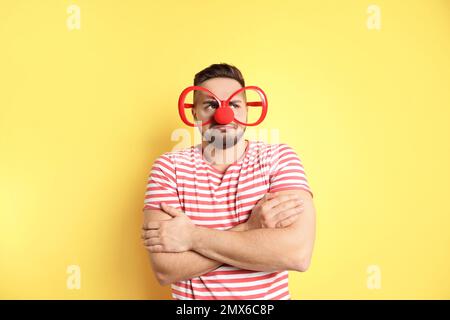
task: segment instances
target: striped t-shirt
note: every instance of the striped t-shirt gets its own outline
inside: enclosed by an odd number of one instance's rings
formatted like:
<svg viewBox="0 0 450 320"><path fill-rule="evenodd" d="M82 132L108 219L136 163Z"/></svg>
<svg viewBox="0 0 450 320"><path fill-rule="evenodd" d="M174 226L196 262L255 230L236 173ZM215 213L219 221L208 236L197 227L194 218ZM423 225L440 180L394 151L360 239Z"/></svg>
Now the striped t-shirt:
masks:
<svg viewBox="0 0 450 320"><path fill-rule="evenodd" d="M237 161L233 163L222 173L204 160L200 144L181 150L164 153L154 162L148 180L143 209L160 209L160 203L163 202L180 209L197 225L222 230L226 230L246 221L256 203L268 192L287 190L306 190L312 195L301 160L293 149L285 144L268 144L261 141L248 141L244 155ZM171 284L172 299L247 299L270 300L290 299L288 284L288 271L264 272L241 269L227 264L223 264L216 269L203 275Z"/></svg>

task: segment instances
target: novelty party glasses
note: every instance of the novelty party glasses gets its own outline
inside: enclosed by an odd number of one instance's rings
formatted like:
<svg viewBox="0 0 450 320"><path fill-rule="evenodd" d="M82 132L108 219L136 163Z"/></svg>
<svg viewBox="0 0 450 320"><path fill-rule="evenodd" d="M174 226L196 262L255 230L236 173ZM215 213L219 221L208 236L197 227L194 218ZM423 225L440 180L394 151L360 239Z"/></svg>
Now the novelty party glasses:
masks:
<svg viewBox="0 0 450 320"><path fill-rule="evenodd" d="M188 119L185 110L194 107L193 98L194 91L202 91L207 94L209 100L208 104L215 107L214 113L210 115L209 120L203 122L202 126L210 124L213 120L220 125L226 125L234 121L239 124L247 126L255 126L261 123L266 116L268 107L267 98L263 90L256 86L248 86L241 88L233 93L225 100L221 100L209 90L200 86L190 86L183 90L178 101L178 108L179 114L182 120L186 125L194 127L194 123ZM230 105L236 106L236 104L233 99L237 99L237 97L240 93L244 93L246 97L251 96L253 101L247 101L245 106L261 108L261 112L256 121L244 122L241 121L236 118L234 109ZM186 102L189 95L192 99L192 103Z"/></svg>

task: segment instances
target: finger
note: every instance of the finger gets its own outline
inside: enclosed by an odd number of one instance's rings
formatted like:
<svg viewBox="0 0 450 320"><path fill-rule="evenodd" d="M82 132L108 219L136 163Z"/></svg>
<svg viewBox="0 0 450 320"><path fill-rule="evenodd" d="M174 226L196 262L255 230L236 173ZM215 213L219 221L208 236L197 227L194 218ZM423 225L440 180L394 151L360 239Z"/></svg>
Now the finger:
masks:
<svg viewBox="0 0 450 320"><path fill-rule="evenodd" d="M260 205L265 202L276 197L276 193L271 193L267 192L269 193L265 193L261 199L259 199L257 205Z"/></svg>
<svg viewBox="0 0 450 320"><path fill-rule="evenodd" d="M159 236L159 230L148 230L144 232L142 238L143 239L145 240L146 239L157 237Z"/></svg>
<svg viewBox="0 0 450 320"><path fill-rule="evenodd" d="M149 222L143 226L143 229L146 230L159 229L160 227L161 221L151 221Z"/></svg>
<svg viewBox="0 0 450 320"><path fill-rule="evenodd" d="M267 204L267 205L269 209L279 205L280 204L287 201L292 200L301 200L300 196L296 194L284 194L286 195L282 195L268 201Z"/></svg>
<svg viewBox="0 0 450 320"><path fill-rule="evenodd" d="M294 200L290 200L283 202L278 205L274 207L270 210L271 215L274 216L284 211L292 209L298 206L303 206L303 202L300 200L296 200L298 199Z"/></svg>
<svg viewBox="0 0 450 320"><path fill-rule="evenodd" d="M303 206L298 206L288 210L285 210L277 214L273 217L273 221L274 221L277 223L291 216L295 216L298 217L303 211Z"/></svg>
<svg viewBox="0 0 450 320"><path fill-rule="evenodd" d="M268 192L270 193L266 193L264 197L265 200L269 200L274 198L279 194L275 192L276 193L272 193Z"/></svg>
<svg viewBox="0 0 450 320"><path fill-rule="evenodd" d="M160 238L150 238L145 240L144 241L144 245L147 246L161 245L162 243Z"/></svg>
<svg viewBox="0 0 450 320"><path fill-rule="evenodd" d="M161 205L161 209L162 207L163 211L167 213L173 217L176 217L181 215L182 213L181 211L173 207L166 204L167 203L162 202Z"/></svg>
<svg viewBox="0 0 450 320"><path fill-rule="evenodd" d="M157 253L164 252L164 249L162 245L157 245L153 246L146 246L146 249L153 253Z"/></svg>
<svg viewBox="0 0 450 320"><path fill-rule="evenodd" d="M297 220L298 216L299 215L293 215L281 221L276 224L276 228L283 228L289 226L295 222Z"/></svg>
<svg viewBox="0 0 450 320"><path fill-rule="evenodd" d="M277 194L275 193L267 193L262 200L264 200L260 202L263 203L264 203L276 198L277 196Z"/></svg>
<svg viewBox="0 0 450 320"><path fill-rule="evenodd" d="M302 205L302 202L299 200L288 200L283 202L282 202L271 208L268 208L268 212L270 217L274 217L278 214L283 211L289 210L296 207L297 206Z"/></svg>

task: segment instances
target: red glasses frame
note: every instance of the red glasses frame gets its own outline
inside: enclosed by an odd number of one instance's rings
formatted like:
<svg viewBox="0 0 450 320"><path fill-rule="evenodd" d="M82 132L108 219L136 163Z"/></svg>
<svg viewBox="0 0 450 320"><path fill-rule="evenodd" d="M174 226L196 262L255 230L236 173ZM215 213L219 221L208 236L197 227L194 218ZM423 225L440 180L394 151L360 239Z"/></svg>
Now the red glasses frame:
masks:
<svg viewBox="0 0 450 320"><path fill-rule="evenodd" d="M193 104L189 103L185 103L185 99L190 92L195 90L204 91L211 95L218 103L218 107L213 116L207 121L202 124L202 126L207 125L211 123L212 118L218 123L222 125L228 124L234 121L239 124L247 126L255 126L261 123L266 116L268 107L267 98L265 92L257 86L248 86L240 88L232 94L225 100L221 100L213 93L204 87L198 86L191 86L184 89L180 95L178 102L178 109L180 117L186 125L194 127L196 125L188 120L184 111L189 108L193 108ZM244 90L251 90L255 91L259 94L261 101L246 102L246 105L250 107L262 107L261 115L258 120L252 123L244 123L235 118L233 109L229 105L232 98Z"/></svg>

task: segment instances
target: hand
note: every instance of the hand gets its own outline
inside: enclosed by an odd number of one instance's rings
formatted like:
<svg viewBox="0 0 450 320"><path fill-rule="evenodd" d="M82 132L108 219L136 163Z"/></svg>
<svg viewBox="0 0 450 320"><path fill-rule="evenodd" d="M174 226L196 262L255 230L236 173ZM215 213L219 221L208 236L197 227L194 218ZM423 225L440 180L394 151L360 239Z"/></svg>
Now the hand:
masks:
<svg viewBox="0 0 450 320"><path fill-rule="evenodd" d="M195 226L190 219L180 210L161 202L161 209L173 217L172 219L160 221L152 221L143 226L143 230L141 238L144 240L144 246L151 252L157 253L164 252L182 252L191 250L193 245L193 239L192 235L194 231Z"/></svg>
<svg viewBox="0 0 450 320"><path fill-rule="evenodd" d="M303 212L303 201L299 195L295 194L284 194L280 195L277 193L267 193L254 207L250 216L246 223L247 225L247 229L272 228L283 228L288 226L295 222L301 212Z"/></svg>

